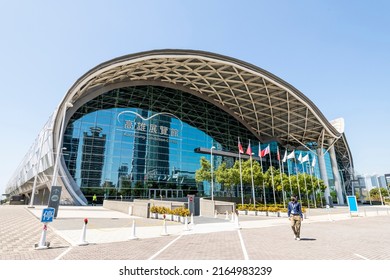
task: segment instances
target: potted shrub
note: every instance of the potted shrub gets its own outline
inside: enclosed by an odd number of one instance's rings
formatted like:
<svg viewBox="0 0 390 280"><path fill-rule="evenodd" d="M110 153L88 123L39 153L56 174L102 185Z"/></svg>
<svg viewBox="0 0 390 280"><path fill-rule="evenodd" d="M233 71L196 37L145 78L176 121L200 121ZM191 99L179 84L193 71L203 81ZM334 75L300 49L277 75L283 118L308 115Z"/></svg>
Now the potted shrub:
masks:
<svg viewBox="0 0 390 280"><path fill-rule="evenodd" d="M249 205L247 208L247 214L250 216L256 216L257 214L257 208L253 205Z"/></svg>
<svg viewBox="0 0 390 280"><path fill-rule="evenodd" d="M247 215L247 205L243 204L238 204L237 206L238 214L241 215Z"/></svg>
<svg viewBox="0 0 390 280"><path fill-rule="evenodd" d="M259 206L255 209L257 209L257 215L260 216L268 216L268 214L267 207L263 206Z"/></svg>
<svg viewBox="0 0 390 280"><path fill-rule="evenodd" d="M270 206L269 208L268 206L267 213L268 211L268 216L277 217L279 217L279 209L278 207Z"/></svg>
<svg viewBox="0 0 390 280"><path fill-rule="evenodd" d="M150 207L150 213L149 217L153 219L157 219L158 215L158 207L153 205L153 206Z"/></svg>
<svg viewBox="0 0 390 280"><path fill-rule="evenodd" d="M288 217L287 212L288 214L288 209L286 208L280 208L279 211L280 214L278 215L281 217Z"/></svg>

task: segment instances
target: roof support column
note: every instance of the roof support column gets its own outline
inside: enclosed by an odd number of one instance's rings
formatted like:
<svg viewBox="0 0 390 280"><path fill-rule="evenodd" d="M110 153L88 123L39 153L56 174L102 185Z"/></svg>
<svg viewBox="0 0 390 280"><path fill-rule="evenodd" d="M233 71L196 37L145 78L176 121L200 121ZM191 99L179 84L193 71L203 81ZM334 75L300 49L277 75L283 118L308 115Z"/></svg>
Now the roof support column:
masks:
<svg viewBox="0 0 390 280"><path fill-rule="evenodd" d="M327 174L325 161L324 156L324 151L322 148L318 148L320 149L317 149L318 161L320 172L321 179L323 180L325 185L326 185L325 194L326 205L330 205L329 198L330 194L328 177Z"/></svg>
<svg viewBox="0 0 390 280"><path fill-rule="evenodd" d="M344 205L344 198L342 188L342 184L338 167L334 145L332 145L332 141L328 140L329 144L331 145L329 150L332 168L333 175L335 182L335 188L337 195L338 204Z"/></svg>

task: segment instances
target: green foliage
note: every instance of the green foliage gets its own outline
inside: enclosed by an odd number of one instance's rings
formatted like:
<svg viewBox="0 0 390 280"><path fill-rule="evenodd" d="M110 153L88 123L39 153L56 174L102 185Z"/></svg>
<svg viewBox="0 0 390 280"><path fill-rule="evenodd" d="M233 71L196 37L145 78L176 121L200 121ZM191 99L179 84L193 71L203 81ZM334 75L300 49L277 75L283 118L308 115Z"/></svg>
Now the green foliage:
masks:
<svg viewBox="0 0 390 280"><path fill-rule="evenodd" d="M382 195L382 198L386 196L389 196L389 194L388 190L382 187L378 188L377 186L369 191L370 196L372 200L380 200L380 195ZM380 188L380 192L379 194L379 190Z"/></svg>
<svg viewBox="0 0 390 280"><path fill-rule="evenodd" d="M200 169L196 170L195 177L196 182L201 182L206 181L210 182L211 180L211 174L210 169L211 171L211 165L209 161L204 157L201 157L200 162Z"/></svg>

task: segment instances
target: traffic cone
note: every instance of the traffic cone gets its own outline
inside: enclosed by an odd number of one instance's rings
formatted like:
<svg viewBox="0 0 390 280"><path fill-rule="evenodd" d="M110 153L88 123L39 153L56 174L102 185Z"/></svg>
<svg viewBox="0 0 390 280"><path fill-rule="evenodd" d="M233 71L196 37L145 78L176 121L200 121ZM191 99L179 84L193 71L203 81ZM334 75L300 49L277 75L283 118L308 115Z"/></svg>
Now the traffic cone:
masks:
<svg viewBox="0 0 390 280"><path fill-rule="evenodd" d="M82 246L90 244L86 241L86 230L88 222L88 219L86 218L84 219L84 223L83 227L82 232L79 243L76 245Z"/></svg>
<svg viewBox="0 0 390 280"><path fill-rule="evenodd" d="M47 225L45 222L42 232L41 237L39 243L34 245L35 247L35 249L39 250L44 249L48 249L50 245L50 242L46 242Z"/></svg>
<svg viewBox="0 0 390 280"><path fill-rule="evenodd" d="M163 236L168 236L169 235L167 231L166 221L164 218L163 222L163 226L162 231L160 235Z"/></svg>
<svg viewBox="0 0 390 280"><path fill-rule="evenodd" d="M135 232L136 234L135 221L136 220L133 220L132 227L132 232L130 237L129 238L130 240L134 240L138 239L138 236L137 238Z"/></svg>
<svg viewBox="0 0 390 280"><path fill-rule="evenodd" d="M184 231L189 231L190 230L188 226L188 218L189 217L185 216L184 225Z"/></svg>

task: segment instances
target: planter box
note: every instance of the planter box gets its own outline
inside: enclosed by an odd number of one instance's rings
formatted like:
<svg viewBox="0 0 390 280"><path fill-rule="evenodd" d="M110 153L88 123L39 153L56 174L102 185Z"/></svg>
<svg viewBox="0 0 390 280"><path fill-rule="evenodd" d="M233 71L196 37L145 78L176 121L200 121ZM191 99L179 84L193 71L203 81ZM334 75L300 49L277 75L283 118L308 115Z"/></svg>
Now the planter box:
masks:
<svg viewBox="0 0 390 280"><path fill-rule="evenodd" d="M266 211L257 211L257 215L260 216L268 216L268 212Z"/></svg>
<svg viewBox="0 0 390 280"><path fill-rule="evenodd" d="M268 216L271 217L279 217L280 215L280 213L278 212L268 212Z"/></svg>
<svg viewBox="0 0 390 280"><path fill-rule="evenodd" d="M252 216L256 216L257 215L257 211L248 210L247 213L247 215Z"/></svg>
<svg viewBox="0 0 390 280"><path fill-rule="evenodd" d="M278 212L281 214L278 216L282 217L286 217L287 218L288 217L287 213L288 214L287 212Z"/></svg>
<svg viewBox="0 0 390 280"><path fill-rule="evenodd" d="M171 214L166 214L166 220L169 221L173 221L173 215Z"/></svg>
<svg viewBox="0 0 390 280"><path fill-rule="evenodd" d="M157 219L158 218L158 214L156 213L150 213L149 217L153 219Z"/></svg>
<svg viewBox="0 0 390 280"><path fill-rule="evenodd" d="M176 215L172 215L172 217L173 221L178 222L180 222L180 216Z"/></svg>
<svg viewBox="0 0 390 280"><path fill-rule="evenodd" d="M241 215L247 215L247 211L245 210L238 210L238 214Z"/></svg>

